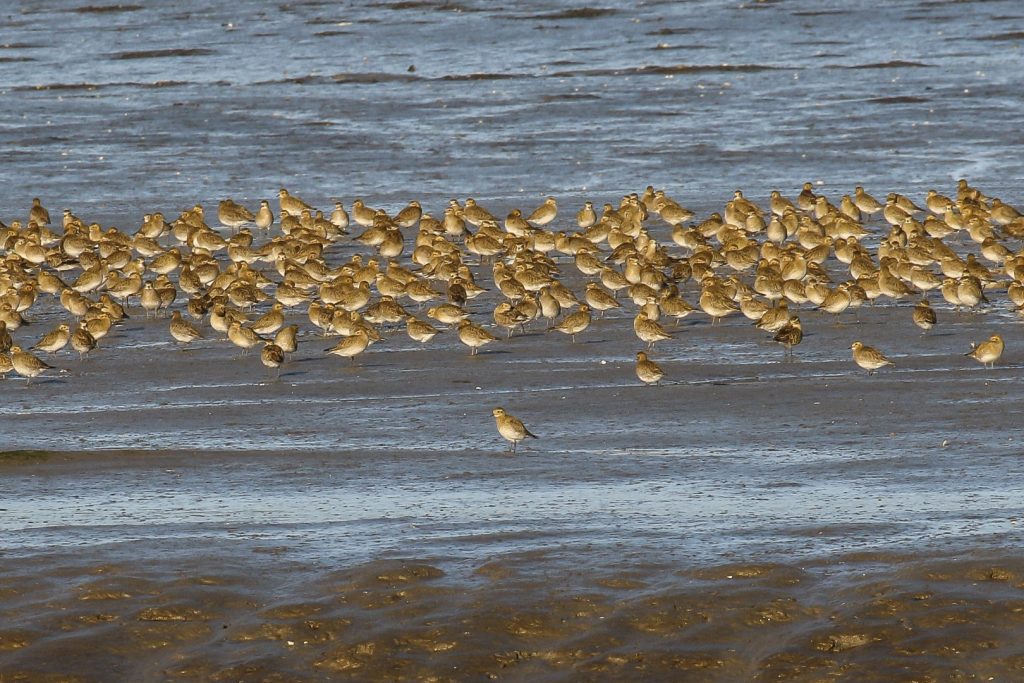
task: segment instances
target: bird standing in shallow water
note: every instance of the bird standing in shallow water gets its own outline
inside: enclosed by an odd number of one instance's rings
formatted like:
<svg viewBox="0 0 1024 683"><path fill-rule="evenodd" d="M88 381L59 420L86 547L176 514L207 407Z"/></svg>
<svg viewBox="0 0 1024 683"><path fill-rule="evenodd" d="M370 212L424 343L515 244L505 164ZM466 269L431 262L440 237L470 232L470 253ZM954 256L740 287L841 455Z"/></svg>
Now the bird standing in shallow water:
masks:
<svg viewBox="0 0 1024 683"><path fill-rule="evenodd" d="M510 450L514 454L516 451L517 442L524 440L526 437L539 438L530 432L519 419L506 413L504 409L499 407L492 410L492 414L495 418L498 431L502 437L511 442L512 445Z"/></svg>
<svg viewBox="0 0 1024 683"><path fill-rule="evenodd" d="M994 368L994 364L1001 356L1004 350L1005 346L1001 336L996 334L991 336L989 339L976 345L972 344L972 350L965 355L974 359L982 363L988 368Z"/></svg>
<svg viewBox="0 0 1024 683"><path fill-rule="evenodd" d="M250 210L228 198L219 203L217 216L220 223L225 226L233 229L237 229L245 224L255 222L256 216Z"/></svg>
<svg viewBox="0 0 1024 683"><path fill-rule="evenodd" d="M176 341L183 344L187 344L198 339L202 338L201 331L183 318L180 311L173 311L170 326L170 334Z"/></svg>
<svg viewBox="0 0 1024 683"><path fill-rule="evenodd" d="M32 348L41 350L50 353L55 353L66 346L71 337L70 325L61 323L58 327L43 336ZM7 350L0 345L0 351Z"/></svg>
<svg viewBox="0 0 1024 683"><path fill-rule="evenodd" d="M265 340L250 328L243 325L237 321L230 324L228 331L228 339L235 345L242 349L242 355L245 355L250 349Z"/></svg>
<svg viewBox="0 0 1024 683"><path fill-rule="evenodd" d="M466 320L462 320L459 324L458 329L458 335L461 342L471 348L471 355L477 355L479 348L498 339L485 329Z"/></svg>
<svg viewBox="0 0 1024 683"><path fill-rule="evenodd" d="M26 387L30 385L31 379L38 376L46 371L55 369L33 355L22 350L19 346L15 345L10 348L10 358L14 371L20 375L26 377Z"/></svg>
<svg viewBox="0 0 1024 683"><path fill-rule="evenodd" d="M357 329L354 334L344 337L334 346L324 351L326 353L349 358L354 365L356 357L366 349L370 343L370 339L368 333L363 329Z"/></svg>
<svg viewBox="0 0 1024 683"><path fill-rule="evenodd" d="M33 204L29 214L29 220L40 225L50 225L50 217L48 211L42 206L39 198L34 198L32 201Z"/></svg>
<svg viewBox="0 0 1024 683"><path fill-rule="evenodd" d="M282 328L278 331L274 338L273 343L277 346L281 348L284 353L294 353L297 348L297 340L298 326L293 324Z"/></svg>
<svg viewBox="0 0 1024 683"><path fill-rule="evenodd" d="M774 341L783 344L785 348L785 355L789 357L793 356L793 347L801 343L803 334L800 319L796 316L791 316L786 324L777 332L773 338Z"/></svg>
<svg viewBox="0 0 1024 683"><path fill-rule="evenodd" d="M553 221L557 215L557 203L554 197L548 197L544 202L527 217L527 222L536 226L541 227Z"/></svg>
<svg viewBox="0 0 1024 683"><path fill-rule="evenodd" d="M260 207L256 213L253 221L257 228L264 229L269 229L274 221L274 215L267 200L261 200Z"/></svg>
<svg viewBox="0 0 1024 683"><path fill-rule="evenodd" d="M638 378L647 385L658 384L664 375L663 370L655 363L649 359L646 352L641 351L636 353L636 364L635 371Z"/></svg>
<svg viewBox="0 0 1024 683"><path fill-rule="evenodd" d="M926 332L932 328L936 324L937 320L936 314L934 310L927 299L923 299L920 303L916 305L912 313L913 321L917 326Z"/></svg>
<svg viewBox="0 0 1024 683"><path fill-rule="evenodd" d="M570 335L573 343L575 342L575 336L588 328L591 322L590 307L584 304L580 306L577 311L567 316L558 324L552 327L551 329Z"/></svg>
<svg viewBox="0 0 1024 683"><path fill-rule="evenodd" d="M80 360L84 360L89 352L96 347L96 340L86 327L80 325L71 335L70 342L74 350L80 353Z"/></svg>
<svg viewBox="0 0 1024 683"><path fill-rule="evenodd" d="M853 359L856 364L867 371L870 376L875 370L887 365L894 365L896 364L874 348L865 345L859 341L855 341L851 346L853 353Z"/></svg>
<svg viewBox="0 0 1024 683"><path fill-rule="evenodd" d="M285 361L285 354L282 348L272 342L266 341L264 347L261 351L261 362L267 368L276 370L275 377L279 377L281 367Z"/></svg>

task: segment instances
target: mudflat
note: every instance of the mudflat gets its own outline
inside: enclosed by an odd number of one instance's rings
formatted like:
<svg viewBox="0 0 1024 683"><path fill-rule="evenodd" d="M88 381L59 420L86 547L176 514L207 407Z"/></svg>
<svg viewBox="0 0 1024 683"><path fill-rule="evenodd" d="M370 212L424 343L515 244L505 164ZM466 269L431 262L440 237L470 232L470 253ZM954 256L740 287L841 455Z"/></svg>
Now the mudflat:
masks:
<svg viewBox="0 0 1024 683"><path fill-rule="evenodd" d="M6 615L0 634L0 680L7 681L260 681L387 680L420 681L509 680L878 681L1015 680L1024 666L1024 564L1017 555L987 551L952 554L895 551L850 553L799 562L669 562L595 555L581 540L459 564L435 557L313 564L296 558L283 540L205 541L155 540L139 529L140 540L111 546L76 547L3 560L0 588Z"/></svg>

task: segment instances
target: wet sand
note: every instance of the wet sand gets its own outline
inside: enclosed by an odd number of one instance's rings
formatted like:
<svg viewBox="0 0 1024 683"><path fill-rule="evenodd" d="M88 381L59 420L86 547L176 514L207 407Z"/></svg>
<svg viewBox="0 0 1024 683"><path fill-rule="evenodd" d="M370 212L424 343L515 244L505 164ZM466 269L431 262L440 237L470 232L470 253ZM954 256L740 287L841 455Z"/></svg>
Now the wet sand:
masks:
<svg viewBox="0 0 1024 683"><path fill-rule="evenodd" d="M578 563L573 549L512 553L445 571L443 558L393 559L321 567L289 559L289 549L256 542L179 544L141 538L137 543L77 548L2 560L0 590L6 613L0 636L0 681L322 681L611 680L760 681L923 681L1018 680L1024 663L1024 562L1018 556L987 552L936 553L864 552L795 563Z"/></svg>

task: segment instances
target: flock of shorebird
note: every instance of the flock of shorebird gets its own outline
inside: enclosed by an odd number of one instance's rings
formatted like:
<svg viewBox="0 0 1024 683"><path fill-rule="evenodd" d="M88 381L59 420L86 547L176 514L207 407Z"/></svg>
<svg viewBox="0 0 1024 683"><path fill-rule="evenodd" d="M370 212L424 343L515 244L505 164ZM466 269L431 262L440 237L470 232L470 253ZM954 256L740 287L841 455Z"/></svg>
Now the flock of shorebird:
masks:
<svg viewBox="0 0 1024 683"><path fill-rule="evenodd" d="M1004 293L1015 308L1024 307L1024 218L1018 210L961 180L950 197L929 190L923 206L896 192L879 201L859 187L835 203L808 183L791 199L774 190L764 206L736 191L723 210L701 218L664 192L651 187L597 210L589 200L567 221L552 197L527 214L516 208L502 219L472 199L452 200L436 218L413 201L393 215L354 199L348 212L340 201L326 214L282 188L276 213L265 199L255 212L227 198L219 203L214 226L200 204L167 221L160 212L144 216L141 226L131 232L89 223L65 209L57 229L39 199L34 199L26 220L0 225L0 378L12 371L30 380L54 368L36 354L55 354L69 345L84 359L124 319L134 299L148 318L170 314L169 336L185 346L210 335L209 327L245 352L259 346L261 363L277 372L297 349L300 326L287 317L300 306L314 329L338 339L325 353L354 360L392 327L403 326L410 339L425 344L449 325L472 354L500 338L492 330L502 328L508 338L539 318L574 341L610 309L632 310L633 332L646 349L636 353L636 377L645 384L658 384L666 373L649 355L656 344L673 337L663 324L702 311L713 323L736 313L747 317L784 347L788 359L804 337L797 308L809 306L836 316L869 301L923 296L913 310L913 322L926 331L937 322L927 294L934 289L952 307L971 309L987 304L993 293ZM30 309L44 296L54 298L71 318L39 337L16 343ZM855 340L852 361L870 373L893 363L881 351ZM514 446L531 434L520 421L498 408L493 411L499 433ZM994 334L965 354L992 367L1005 350L1002 338ZM485 325L468 301L494 290L487 308L494 325ZM359 245L347 259L337 259L337 244ZM428 306L423 318L412 307Z"/></svg>

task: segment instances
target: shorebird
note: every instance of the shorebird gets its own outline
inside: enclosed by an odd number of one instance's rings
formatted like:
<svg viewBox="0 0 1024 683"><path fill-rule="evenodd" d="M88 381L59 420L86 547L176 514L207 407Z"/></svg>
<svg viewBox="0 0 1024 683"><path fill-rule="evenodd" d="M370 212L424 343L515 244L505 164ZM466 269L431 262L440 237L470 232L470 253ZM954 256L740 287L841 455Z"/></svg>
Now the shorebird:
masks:
<svg viewBox="0 0 1024 683"><path fill-rule="evenodd" d="M449 302L457 306L461 307L465 305L468 298L468 293L464 282L459 276L454 276L449 280L447 288L447 295Z"/></svg>
<svg viewBox="0 0 1024 683"><path fill-rule="evenodd" d="M716 289L703 289L699 299L699 306L705 313L712 317L712 325L716 324L722 318L739 310L732 300Z"/></svg>
<svg viewBox="0 0 1024 683"><path fill-rule="evenodd" d="M561 313L561 305L556 297L552 294L550 286L544 288L539 292L538 301L541 315L548 320L549 327Z"/></svg>
<svg viewBox="0 0 1024 683"><path fill-rule="evenodd" d="M503 301L493 310L493 318L496 324L507 330L507 338L511 338L513 332L515 328L528 322L528 318L511 303L507 301Z"/></svg>
<svg viewBox="0 0 1024 683"><path fill-rule="evenodd" d="M395 215L394 223L401 228L412 228L419 222L422 216L422 208L418 201L414 200L407 203L409 204Z"/></svg>
<svg viewBox="0 0 1024 683"><path fill-rule="evenodd" d="M866 192L862 186L855 187L855 193L852 199L853 203L861 212L871 215L883 210L884 206L873 197Z"/></svg>
<svg viewBox="0 0 1024 683"><path fill-rule="evenodd" d="M110 314L102 311L96 307L91 309L87 317L81 321L81 325L94 339L97 343L108 334L113 325L114 319Z"/></svg>
<svg viewBox="0 0 1024 683"><path fill-rule="evenodd" d="M213 306L211 311L209 320L211 328L218 332L222 332L226 336L232 323L237 322L242 323L246 322L245 316L240 312L223 304L218 303Z"/></svg>
<svg viewBox="0 0 1024 683"><path fill-rule="evenodd" d="M525 427L521 420L507 413L504 409L499 407L492 410L492 414L495 419L498 432L505 439L511 442L511 453L515 453L518 442L523 440L527 437L538 438Z"/></svg>
<svg viewBox="0 0 1024 683"><path fill-rule="evenodd" d="M621 307L620 303L597 283L591 282L586 285L584 297L589 307L600 312L602 317L605 311L612 309Z"/></svg>
<svg viewBox="0 0 1024 683"><path fill-rule="evenodd" d="M771 304L750 294L743 294L740 299L739 306L741 313L748 319L753 321L756 326L767 313L773 309Z"/></svg>
<svg viewBox="0 0 1024 683"><path fill-rule="evenodd" d="M300 216L303 210L314 211L313 207L297 197L290 195L288 190L281 188L278 193L280 210L282 214L294 216Z"/></svg>
<svg viewBox="0 0 1024 683"><path fill-rule="evenodd" d="M41 200L38 198L33 198L32 202L32 206L29 213L29 220L43 226L50 225L50 217L48 211L41 204Z"/></svg>
<svg viewBox="0 0 1024 683"><path fill-rule="evenodd" d="M442 224L445 235L452 238L461 238L466 232L466 221L462 218L461 209L456 209L449 207L445 209L443 217Z"/></svg>
<svg viewBox="0 0 1024 683"><path fill-rule="evenodd" d="M260 229L269 229L274 221L274 215L269 203L267 200L260 200L260 206L254 217L253 221L256 227Z"/></svg>
<svg viewBox="0 0 1024 683"><path fill-rule="evenodd" d="M636 362L635 372L638 378L647 385L658 384L664 375L663 370L654 362L649 359L647 353L641 351L636 354Z"/></svg>
<svg viewBox="0 0 1024 683"><path fill-rule="evenodd" d="M656 342L673 338L670 334L657 322L649 317L642 309L635 318L633 325L636 336L642 341L648 343L648 350L652 350Z"/></svg>
<svg viewBox="0 0 1024 683"><path fill-rule="evenodd" d="M280 328L274 338L273 343L280 348L286 353L294 353L297 348L297 339L298 325L294 324Z"/></svg>
<svg viewBox="0 0 1024 683"><path fill-rule="evenodd" d="M926 202L926 207L932 213L938 216L944 216L946 211L952 209L955 205L950 198L940 194L935 189L931 189L927 191Z"/></svg>
<svg viewBox="0 0 1024 683"><path fill-rule="evenodd" d="M548 197L543 203L535 209L530 215L526 217L526 221L538 227L542 227L553 221L558 214L558 204L553 197Z"/></svg>
<svg viewBox="0 0 1024 683"><path fill-rule="evenodd" d="M471 348L471 355L477 355L479 348L487 344L497 340L497 338L485 329L466 320L461 320L458 324L458 335L461 342Z"/></svg>
<svg viewBox="0 0 1024 683"><path fill-rule="evenodd" d="M785 348L785 356L793 357L793 347L801 343L803 334L800 319L796 316L791 316L786 324L780 328L773 338L773 341L783 344Z"/></svg>
<svg viewBox="0 0 1024 683"><path fill-rule="evenodd" d="M369 322L375 324L398 323L402 322L408 315L404 308L395 301L393 297L385 295L381 297L379 301L367 307L364 313L364 318Z"/></svg>
<svg viewBox="0 0 1024 683"><path fill-rule="evenodd" d="M435 307L428 308L427 313L428 316L446 325L455 325L459 323L469 316L469 313L464 309L453 304L443 304Z"/></svg>
<svg viewBox="0 0 1024 683"><path fill-rule="evenodd" d="M937 320L935 310L930 306L930 302L926 299L924 299L916 305L912 314L913 323L923 330L928 331L936 324Z"/></svg>
<svg viewBox="0 0 1024 683"><path fill-rule="evenodd" d="M692 218L695 214L690 209L683 207L673 202L662 207L659 213L660 217L666 222L674 227L679 226Z"/></svg>
<svg viewBox="0 0 1024 683"><path fill-rule="evenodd" d="M405 295L414 302L418 304L422 304L440 297L441 293L431 287L429 283L421 280L415 280L407 285Z"/></svg>
<svg viewBox="0 0 1024 683"><path fill-rule="evenodd" d="M587 304L582 304L577 311L568 315L558 324L552 327L551 329L570 335L573 343L575 343L575 336L581 333L587 329L591 323L591 317L590 308Z"/></svg>
<svg viewBox="0 0 1024 683"><path fill-rule="evenodd" d="M244 356L250 348L257 346L260 342L264 341L262 337L250 328L237 321L231 323L228 328L227 333L228 339L235 345L242 349L242 355Z"/></svg>
<svg viewBox="0 0 1024 683"><path fill-rule="evenodd" d="M671 285L661 291L659 296L658 305L661 311L666 317L673 318L677 326L678 321L690 315L695 309L680 296L677 285Z"/></svg>
<svg viewBox="0 0 1024 683"><path fill-rule="evenodd" d="M961 305L972 309L982 302L990 303L984 293L984 289L979 279L970 275L966 275L957 281L957 287L956 292Z"/></svg>
<svg viewBox="0 0 1024 683"><path fill-rule="evenodd" d="M851 346L854 362L863 369L867 370L870 376L875 370L888 365L894 365L896 364L874 348L865 345L859 341L854 341Z"/></svg>
<svg viewBox="0 0 1024 683"><path fill-rule="evenodd" d="M998 199L993 199L991 204L990 217L991 221L1002 227L1022 217L1022 215L1016 208L1002 202Z"/></svg>
<svg viewBox="0 0 1024 683"><path fill-rule="evenodd" d="M97 343L96 339L85 326L81 325L72 333L70 340L72 348L80 354L80 359L84 360L89 352L95 348Z"/></svg>
<svg viewBox="0 0 1024 683"><path fill-rule="evenodd" d="M586 201L583 208L578 211L576 217L577 225L582 229L586 229L592 227L597 221L597 216L591 201Z"/></svg>
<svg viewBox="0 0 1024 683"><path fill-rule="evenodd" d="M183 344L187 344L198 339L202 338L202 333L191 323L183 319L182 315L180 311L173 311L169 329L172 337L178 342Z"/></svg>
<svg viewBox="0 0 1024 683"><path fill-rule="evenodd" d="M283 304L279 302L275 302L269 311L256 320L250 323L250 327L258 334L272 334L276 332L283 326L285 318L283 311Z"/></svg>
<svg viewBox="0 0 1024 683"><path fill-rule="evenodd" d="M825 297L818 308L835 316L837 321L839 316L850 307L852 300L848 290L845 284L840 284Z"/></svg>
<svg viewBox="0 0 1024 683"><path fill-rule="evenodd" d="M807 212L813 211L817 198L813 191L813 184L809 182L803 183L801 191L797 197L796 202L796 206L801 210Z"/></svg>
<svg viewBox="0 0 1024 683"><path fill-rule="evenodd" d="M219 203L217 216L221 224L234 230L242 226L255 221L256 217L250 210L228 198L223 200Z"/></svg>
<svg viewBox="0 0 1024 683"><path fill-rule="evenodd" d="M337 228L344 233L350 225L350 218L341 201L335 201L335 207L332 212L329 221Z"/></svg>
<svg viewBox="0 0 1024 683"><path fill-rule="evenodd" d="M374 222L375 210L366 206L361 198L355 198L352 203L352 219L359 225L365 227L371 227Z"/></svg>
<svg viewBox="0 0 1024 683"><path fill-rule="evenodd" d="M10 357L13 368L16 373L26 378L26 387L30 385L31 379L36 377L49 370L54 370L54 368L33 355L22 350L19 346L15 345L10 348Z"/></svg>
<svg viewBox="0 0 1024 683"><path fill-rule="evenodd" d="M770 333L776 333L789 323L791 319L788 308L787 300L781 299L777 306L769 307L761 316L755 324L756 327Z"/></svg>
<svg viewBox="0 0 1024 683"><path fill-rule="evenodd" d="M55 353L65 347L71 339L70 325L62 323L58 327L44 335L32 348L51 353Z"/></svg>
<svg viewBox="0 0 1024 683"><path fill-rule="evenodd" d="M159 294L155 288L153 281L147 281L144 284L140 294L139 293L140 304L146 312L146 317L149 318L151 314L155 316L162 306L162 302Z"/></svg>
<svg viewBox="0 0 1024 683"><path fill-rule="evenodd" d="M281 347L268 340L261 352L261 361L263 365L270 369L276 370L275 378L280 375L280 369L285 361L285 353Z"/></svg>
<svg viewBox="0 0 1024 683"><path fill-rule="evenodd" d="M420 343L425 343L430 341L439 331L427 322L419 319L413 316L406 317L406 332L411 339Z"/></svg>
<svg viewBox="0 0 1024 683"><path fill-rule="evenodd" d="M976 345L972 343L972 350L964 355L971 357L980 362L987 368L994 368L994 364L1001 356L1005 347L1004 342L1000 335L996 334L989 337L989 339Z"/></svg>
<svg viewBox="0 0 1024 683"><path fill-rule="evenodd" d="M355 364L355 358L369 346L370 340L368 333L365 329L360 328L355 330L354 334L342 338L335 346L325 350L326 353L349 358Z"/></svg>

